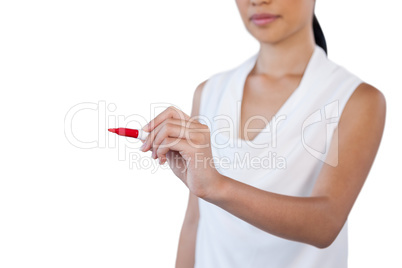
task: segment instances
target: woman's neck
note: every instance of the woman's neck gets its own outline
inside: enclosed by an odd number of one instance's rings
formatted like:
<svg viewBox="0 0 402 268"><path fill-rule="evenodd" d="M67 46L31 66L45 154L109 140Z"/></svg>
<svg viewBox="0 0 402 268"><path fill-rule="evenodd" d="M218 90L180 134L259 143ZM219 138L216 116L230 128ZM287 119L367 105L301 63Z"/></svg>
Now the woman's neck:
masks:
<svg viewBox="0 0 402 268"><path fill-rule="evenodd" d="M263 74L279 78L288 75L302 75L306 68L310 58L314 51L316 46L313 33L309 26L304 29L282 41L274 44L270 43L260 43L260 49L255 68L253 70L253 74Z"/></svg>

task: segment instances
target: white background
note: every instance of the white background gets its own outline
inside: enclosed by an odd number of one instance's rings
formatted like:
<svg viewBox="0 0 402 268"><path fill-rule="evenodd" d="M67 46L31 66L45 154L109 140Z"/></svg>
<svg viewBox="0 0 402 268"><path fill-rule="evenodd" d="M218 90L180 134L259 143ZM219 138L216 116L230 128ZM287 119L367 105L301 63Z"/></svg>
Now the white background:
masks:
<svg viewBox="0 0 402 268"><path fill-rule="evenodd" d="M245 30L234 1L205 0L201 1L176 0L132 1L15 1L0 1L0 65L1 113L0 248L0 267L174 267L179 234L187 203L188 191L184 184L167 169L141 169L130 167L129 154L140 156L143 165L151 163L149 153L141 153L136 149L141 144L138 140L127 142L127 151L114 145L126 140L106 132L106 127L117 127L116 118L132 115L142 116L142 121L131 121L128 126L139 127L152 118L150 104L161 102L175 105L189 114L194 88L215 73L235 67L258 50L258 42ZM399 164L402 132L400 125L402 110L400 16L401 4L397 1L340 0L336 1L317 1L316 12L327 39L329 57L383 92L387 100L387 123L381 147L366 183L349 217L349 267L401 267L400 248L402 220L400 214L402 175ZM72 145L65 135L65 118L71 108L80 103L104 104L117 110L106 110L106 119L101 110L88 110L76 114L71 127L74 134L81 141L99 140L97 148L83 149Z"/></svg>

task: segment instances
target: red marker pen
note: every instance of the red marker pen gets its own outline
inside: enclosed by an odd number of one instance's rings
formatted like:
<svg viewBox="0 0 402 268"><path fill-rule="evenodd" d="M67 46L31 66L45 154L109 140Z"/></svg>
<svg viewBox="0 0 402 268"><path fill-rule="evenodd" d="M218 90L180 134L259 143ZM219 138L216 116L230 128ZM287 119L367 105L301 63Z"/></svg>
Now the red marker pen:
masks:
<svg viewBox="0 0 402 268"><path fill-rule="evenodd" d="M112 129L108 129L108 131L115 133L119 135L124 136L141 139L141 140L145 140L149 134L149 132L146 132L142 130L125 128L110 128Z"/></svg>

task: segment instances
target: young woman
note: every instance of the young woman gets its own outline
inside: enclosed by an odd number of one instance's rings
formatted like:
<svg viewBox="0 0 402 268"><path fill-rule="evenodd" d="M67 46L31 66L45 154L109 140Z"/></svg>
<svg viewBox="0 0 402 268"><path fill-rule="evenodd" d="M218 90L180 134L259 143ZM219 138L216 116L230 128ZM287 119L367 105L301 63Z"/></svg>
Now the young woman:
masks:
<svg viewBox="0 0 402 268"><path fill-rule="evenodd" d="M271 267L284 268L336 268L347 267L347 218L368 174L380 144L385 118L385 98L377 89L327 58L325 40L314 14L315 0L236 0L238 8L246 28L260 43L259 51L237 67L214 75L199 85L195 91L191 116L173 107L169 107L146 125L143 129L152 132L142 146L143 151L152 150L152 158L158 158L162 164L167 161L173 171L190 189L188 206L179 241L176 267L219 268Z"/></svg>

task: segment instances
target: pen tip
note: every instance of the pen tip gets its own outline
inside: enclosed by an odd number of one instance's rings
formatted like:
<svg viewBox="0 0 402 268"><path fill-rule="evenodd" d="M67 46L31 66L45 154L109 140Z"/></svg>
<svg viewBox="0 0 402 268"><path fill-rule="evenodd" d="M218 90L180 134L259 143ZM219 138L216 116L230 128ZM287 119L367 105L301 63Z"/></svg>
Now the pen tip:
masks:
<svg viewBox="0 0 402 268"><path fill-rule="evenodd" d="M116 133L116 129L115 128L111 128L107 130L114 133Z"/></svg>

